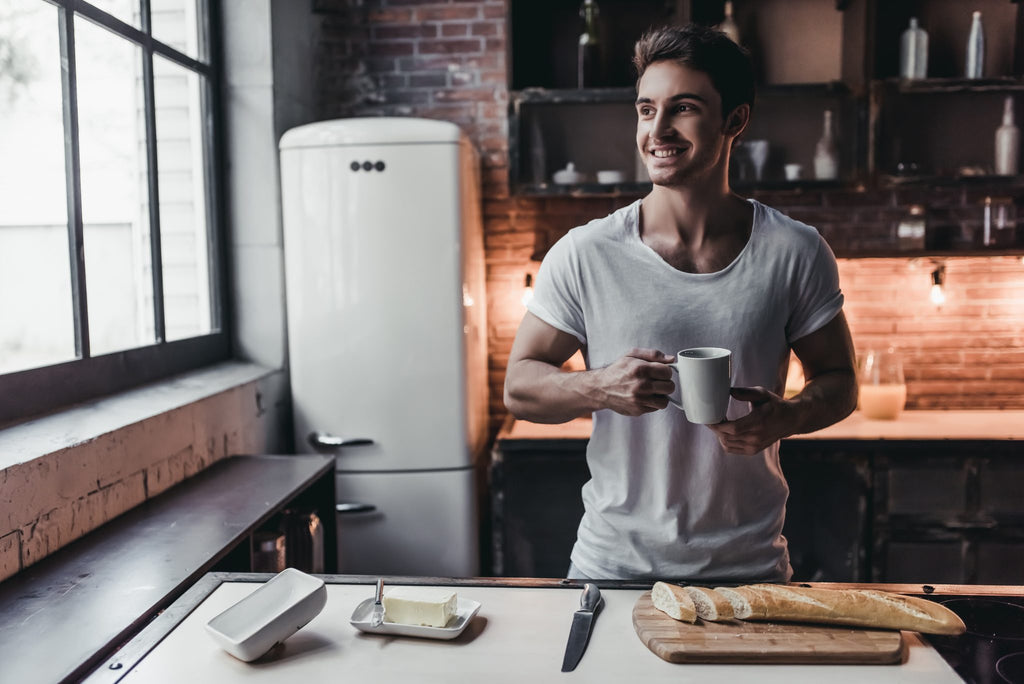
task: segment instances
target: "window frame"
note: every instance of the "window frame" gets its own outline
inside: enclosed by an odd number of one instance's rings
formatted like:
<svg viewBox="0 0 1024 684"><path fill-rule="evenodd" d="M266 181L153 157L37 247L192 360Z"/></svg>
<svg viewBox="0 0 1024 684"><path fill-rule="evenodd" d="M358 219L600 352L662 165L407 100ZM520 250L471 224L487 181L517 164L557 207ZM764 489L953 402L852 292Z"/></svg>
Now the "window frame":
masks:
<svg viewBox="0 0 1024 684"><path fill-rule="evenodd" d="M142 28L135 27L83 0L38 0L57 6L62 69L66 196L68 205L68 238L76 359L41 367L0 374L0 427L21 422L77 403L119 392L231 358L232 347L227 282L225 185L222 141L223 115L221 100L222 64L220 20L216 0L197 0L197 15L199 22L199 58L191 57L152 37L150 0L138 0ZM99 356L91 356L88 333L88 296L85 279L76 72L74 37L76 14L137 45L141 49L147 157L155 343ZM209 270L211 333L184 339L166 342L164 313L155 96L153 69L154 54L200 75L204 133L203 171L206 195L207 247Z"/></svg>

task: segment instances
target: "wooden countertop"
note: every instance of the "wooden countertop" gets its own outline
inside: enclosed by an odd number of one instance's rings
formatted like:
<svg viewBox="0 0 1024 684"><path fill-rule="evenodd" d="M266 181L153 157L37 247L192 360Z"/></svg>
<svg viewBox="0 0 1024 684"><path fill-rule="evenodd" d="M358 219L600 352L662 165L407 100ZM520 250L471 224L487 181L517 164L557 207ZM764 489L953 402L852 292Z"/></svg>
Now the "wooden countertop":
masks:
<svg viewBox="0 0 1024 684"><path fill-rule="evenodd" d="M229 684L260 681L324 683L328 682L423 683L476 682L504 683L581 681L589 683L711 681L768 684L890 682L932 684L962 681L939 654L915 633L906 632L907 656L900 665L827 665L673 664L660 659L643 645L633 629L631 615L634 602L651 585L599 582L605 602L595 622L589 645L577 669L569 674L559 671L573 612L579 607L580 585L562 580L511 578L482 578L452 581L424 578L384 578L386 586L413 584L455 585L460 596L481 602L480 611L463 634L450 642L359 633L348 621L357 604L372 595L374 578L326 576L328 594L326 606L310 623L264 657L247 665L221 650L203 628L210 619L256 589L268 576L234 576L211 572L166 612L158 634L140 634L86 679L87 684L208 681ZM814 584L818 586L863 586L916 594L922 586ZM1020 591L1020 587L959 587L978 593ZM937 585L934 594L954 593L956 587Z"/></svg>
<svg viewBox="0 0 1024 684"><path fill-rule="evenodd" d="M791 436L791 440L1024 440L1024 411L972 410L954 410L948 411L920 410L905 411L895 420L870 420L858 411L837 424L813 433ZM588 417L556 425L537 424L525 421L509 420L498 435L498 440L587 440L590 436L593 421Z"/></svg>

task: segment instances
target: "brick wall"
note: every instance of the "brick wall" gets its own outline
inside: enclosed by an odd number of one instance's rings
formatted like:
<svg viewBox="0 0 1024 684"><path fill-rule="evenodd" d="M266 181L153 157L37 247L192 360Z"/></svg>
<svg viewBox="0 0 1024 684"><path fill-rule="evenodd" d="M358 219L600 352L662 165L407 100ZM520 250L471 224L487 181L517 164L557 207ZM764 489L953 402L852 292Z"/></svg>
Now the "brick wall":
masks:
<svg viewBox="0 0 1024 684"><path fill-rule="evenodd" d="M227 456L243 453L273 453L271 435L277 428L278 410L269 410L262 404L284 380L283 375L275 374L156 414L91 438L0 469L0 582L91 531ZM153 401L154 391L144 388L118 396L84 404L67 415L43 419L4 430L3 447L10 458L37 441L38 432L54 432L47 444L56 445L66 440L64 432L92 424L98 416L131 416ZM185 382L203 383L201 370Z"/></svg>
<svg viewBox="0 0 1024 684"><path fill-rule="evenodd" d="M316 0L324 12L317 67L321 93L320 118L361 115L408 115L449 120L463 127L478 145L483 157L489 332L492 433L505 416L501 391L509 349L523 308L520 302L525 275L537 271L535 257L566 230L632 201L635 197L533 199L508 196L506 0ZM1024 408L1024 265L1016 258L980 257L945 259L949 297L943 309L935 309L927 299L931 260L885 259L842 260L840 268L847 297L847 311L859 350L878 345L895 345L905 354L911 408ZM989 188L960 188L760 193L759 199L819 228L839 255L848 249L879 249L891 246L894 226L910 204L926 205L930 229L946 244L960 244L976 237L981 198L992 192Z"/></svg>

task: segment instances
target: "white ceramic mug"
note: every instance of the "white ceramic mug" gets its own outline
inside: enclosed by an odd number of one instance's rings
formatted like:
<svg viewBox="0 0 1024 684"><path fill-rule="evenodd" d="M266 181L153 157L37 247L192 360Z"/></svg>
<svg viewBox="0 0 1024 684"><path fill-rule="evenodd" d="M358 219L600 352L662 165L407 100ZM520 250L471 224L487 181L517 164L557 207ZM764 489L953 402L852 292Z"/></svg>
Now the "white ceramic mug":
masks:
<svg viewBox="0 0 1024 684"><path fill-rule="evenodd" d="M688 421L697 424L712 424L721 422L725 419L730 397L732 368L730 350L716 347L696 347L679 351L676 359L670 366L678 376L677 388L669 397L670 402L685 413Z"/></svg>

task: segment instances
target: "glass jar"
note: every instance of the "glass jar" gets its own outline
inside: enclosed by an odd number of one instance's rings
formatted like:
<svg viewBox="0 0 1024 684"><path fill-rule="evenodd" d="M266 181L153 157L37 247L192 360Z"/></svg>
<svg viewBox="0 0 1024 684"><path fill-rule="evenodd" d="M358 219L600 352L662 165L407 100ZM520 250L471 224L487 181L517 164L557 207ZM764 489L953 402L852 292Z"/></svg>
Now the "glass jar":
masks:
<svg viewBox="0 0 1024 684"><path fill-rule="evenodd" d="M897 418L905 407L906 397L906 388L902 360L899 354L893 347L883 350L868 350L864 356L859 375L859 396L858 405L861 412L869 419L890 420Z"/></svg>

